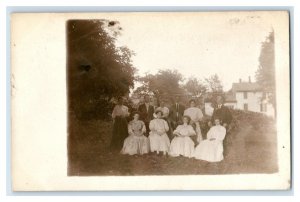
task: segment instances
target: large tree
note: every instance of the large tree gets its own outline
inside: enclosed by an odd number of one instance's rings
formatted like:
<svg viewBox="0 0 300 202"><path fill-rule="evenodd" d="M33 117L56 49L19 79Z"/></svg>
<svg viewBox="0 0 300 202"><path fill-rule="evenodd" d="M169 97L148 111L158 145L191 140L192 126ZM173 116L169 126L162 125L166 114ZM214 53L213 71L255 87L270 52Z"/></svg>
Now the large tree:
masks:
<svg viewBox="0 0 300 202"><path fill-rule="evenodd" d="M223 93L223 86L221 81L218 75L217 74L213 74L215 75L212 75L207 78L205 78L205 81L207 84L209 91L213 93Z"/></svg>
<svg viewBox="0 0 300 202"><path fill-rule="evenodd" d="M205 94L207 90L207 86L204 83L204 82L197 78L192 76L192 77L189 78L183 86L183 88L193 95L193 96L198 97L199 97L203 96L204 92Z"/></svg>
<svg viewBox="0 0 300 202"><path fill-rule="evenodd" d="M68 59L67 63L69 105L69 109L75 112L76 116L80 118L105 118L110 109L109 102L111 98L127 94L134 85L134 75L135 69L132 64L131 57L133 53L126 47L117 47L116 41L122 30L118 22L114 21L100 20L70 20L67 24L67 43Z"/></svg>
<svg viewBox="0 0 300 202"><path fill-rule="evenodd" d="M275 62L274 41L274 33L272 30L261 45L261 50L259 58L259 66L257 71L256 72L256 80L268 97L268 100L274 107L276 109L275 80Z"/></svg>
<svg viewBox="0 0 300 202"><path fill-rule="evenodd" d="M181 88L180 84L183 80L183 76L176 70L167 69L165 70L159 70L157 74L147 74L143 77L139 77L138 80L141 84L141 86L136 89L135 92L139 94L152 94L158 98L158 99L164 97L162 98L168 99L172 98L176 95L180 95L183 93L183 89Z"/></svg>

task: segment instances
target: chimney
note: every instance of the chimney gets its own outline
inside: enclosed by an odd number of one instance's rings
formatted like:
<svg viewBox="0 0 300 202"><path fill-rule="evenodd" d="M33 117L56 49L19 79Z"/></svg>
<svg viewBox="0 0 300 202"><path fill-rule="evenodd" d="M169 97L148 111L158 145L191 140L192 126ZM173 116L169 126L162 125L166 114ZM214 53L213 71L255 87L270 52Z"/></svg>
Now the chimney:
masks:
<svg viewBox="0 0 300 202"><path fill-rule="evenodd" d="M249 83L251 83L251 76L249 76L248 79L249 79Z"/></svg>
<svg viewBox="0 0 300 202"><path fill-rule="evenodd" d="M239 80L239 83L243 82L242 81L241 77Z"/></svg>

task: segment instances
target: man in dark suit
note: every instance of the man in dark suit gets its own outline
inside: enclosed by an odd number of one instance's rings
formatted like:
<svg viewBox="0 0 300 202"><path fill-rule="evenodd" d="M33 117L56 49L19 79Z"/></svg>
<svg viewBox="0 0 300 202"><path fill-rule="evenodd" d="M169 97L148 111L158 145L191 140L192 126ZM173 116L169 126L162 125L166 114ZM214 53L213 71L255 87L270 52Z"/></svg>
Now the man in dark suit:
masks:
<svg viewBox="0 0 300 202"><path fill-rule="evenodd" d="M217 101L216 99L217 105L214 109L211 120L211 123L214 123L215 116L216 117L220 118L221 125L223 125L227 131L230 123L231 123L232 119L232 115L228 107L224 106L223 101L224 101L222 97L221 96L217 96Z"/></svg>
<svg viewBox="0 0 300 202"><path fill-rule="evenodd" d="M140 113L140 119L144 122L146 126L147 134L148 135L150 130L149 128L149 124L150 122L153 118L154 110L154 106L150 104L150 99L148 95L145 95L144 98L144 103L140 105L139 104L138 110Z"/></svg>
<svg viewBox="0 0 300 202"><path fill-rule="evenodd" d="M214 109L211 120L212 121L208 124L211 126L213 125L210 123L214 123L214 120L217 116L220 120L222 126L223 125L226 129L226 135L223 142L224 156L227 156L228 152L228 149L232 142L230 137L229 139L230 134L228 130L228 129L233 117L228 107L224 106L224 100L222 96L217 96L217 101L216 99L217 105Z"/></svg>
<svg viewBox="0 0 300 202"><path fill-rule="evenodd" d="M185 107L185 106L180 103L180 97L178 96L176 96L174 102L174 103L170 108L169 118L171 126L172 131L176 129L176 127L180 124L182 124L182 118L184 113Z"/></svg>

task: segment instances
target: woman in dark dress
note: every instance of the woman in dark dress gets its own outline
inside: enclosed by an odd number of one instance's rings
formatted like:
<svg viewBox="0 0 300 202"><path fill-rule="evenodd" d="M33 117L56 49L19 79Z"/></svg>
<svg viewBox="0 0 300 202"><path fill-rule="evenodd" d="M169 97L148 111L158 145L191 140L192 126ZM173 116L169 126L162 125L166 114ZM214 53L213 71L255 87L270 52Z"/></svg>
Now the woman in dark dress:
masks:
<svg viewBox="0 0 300 202"><path fill-rule="evenodd" d="M123 142L128 135L128 123L126 118L129 116L128 107L127 108L124 104L123 106L123 98L119 96L117 105L114 108L112 113L113 123L113 131L112 138L110 146L112 150L116 150L120 151L122 149L123 143Z"/></svg>

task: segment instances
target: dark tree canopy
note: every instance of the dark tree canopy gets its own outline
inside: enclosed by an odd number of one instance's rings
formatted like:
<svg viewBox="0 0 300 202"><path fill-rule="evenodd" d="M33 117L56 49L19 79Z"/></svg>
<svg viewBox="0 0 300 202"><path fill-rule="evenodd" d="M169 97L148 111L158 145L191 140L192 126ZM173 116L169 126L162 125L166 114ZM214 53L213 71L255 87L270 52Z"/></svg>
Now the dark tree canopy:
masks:
<svg viewBox="0 0 300 202"><path fill-rule="evenodd" d="M68 67L68 83L69 105L69 109L75 112L76 116L84 119L90 117L104 118L110 110L109 101L111 98L127 94L134 85L134 77L135 69L132 64L131 57L133 53L126 47L120 47L116 46L116 39L120 34L121 28L118 22L114 21L100 20L70 20L67 24Z"/></svg>
<svg viewBox="0 0 300 202"><path fill-rule="evenodd" d="M269 102L273 105L276 110L276 106L275 85L275 62L274 41L274 31L270 32L266 39L261 45L261 50L259 58L259 66L257 71L256 72L256 80L257 82L261 87L268 95Z"/></svg>
<svg viewBox="0 0 300 202"><path fill-rule="evenodd" d="M159 98L163 97L165 99L170 99L174 97L175 95L184 93L182 88L181 88L180 84L183 80L183 76L176 70L167 69L165 70L159 70L157 74L148 74L143 77L139 77L138 80L141 84L141 86L136 89L134 93L143 94L152 94Z"/></svg>
<svg viewBox="0 0 300 202"><path fill-rule="evenodd" d="M207 86L199 79L195 77L190 77L186 82L183 87L186 90L194 96L196 97L200 97L204 94L205 94L207 90Z"/></svg>
<svg viewBox="0 0 300 202"><path fill-rule="evenodd" d="M223 87L220 79L217 74L212 75L203 81L198 78L193 76L185 80L182 74L176 70L166 69L164 70L160 70L155 74L147 74L142 77L138 77L137 79L141 85L133 92L140 95L147 94L151 94L155 96L158 100L162 98L171 101L175 98L176 95L180 96L183 101L187 102L191 97L204 98L207 93L210 92L217 95L223 94Z"/></svg>

